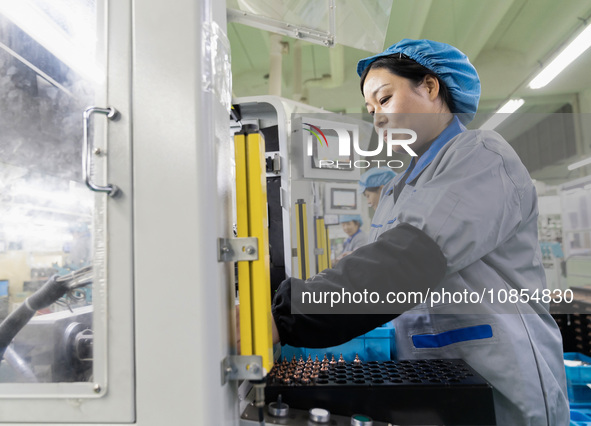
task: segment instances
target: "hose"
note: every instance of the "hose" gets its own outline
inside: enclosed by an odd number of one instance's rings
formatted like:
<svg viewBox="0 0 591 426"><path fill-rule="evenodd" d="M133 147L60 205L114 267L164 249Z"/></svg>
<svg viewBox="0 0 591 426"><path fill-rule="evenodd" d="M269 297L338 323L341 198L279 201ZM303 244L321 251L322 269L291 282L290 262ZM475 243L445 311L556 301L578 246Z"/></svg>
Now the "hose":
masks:
<svg viewBox="0 0 591 426"><path fill-rule="evenodd" d="M89 266L78 270L70 274L61 277L57 275L51 276L44 285L28 298L0 324L0 362L3 357L6 349L13 339L35 314L37 310L42 309L54 303L66 293L79 287L89 284L91 281L89 277L92 267Z"/></svg>
<svg viewBox="0 0 591 426"><path fill-rule="evenodd" d="M9 346L5 349L4 358L9 365L23 378L24 378L25 382L32 383L38 382L37 378L33 372L27 364L16 352L13 348Z"/></svg>

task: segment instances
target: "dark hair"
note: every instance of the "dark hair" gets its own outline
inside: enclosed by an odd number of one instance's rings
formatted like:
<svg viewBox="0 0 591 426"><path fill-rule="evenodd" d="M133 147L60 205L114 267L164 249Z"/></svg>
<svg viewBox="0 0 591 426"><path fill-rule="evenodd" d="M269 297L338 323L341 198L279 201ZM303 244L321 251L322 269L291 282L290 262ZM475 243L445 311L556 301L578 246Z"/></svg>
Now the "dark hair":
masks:
<svg viewBox="0 0 591 426"><path fill-rule="evenodd" d="M393 74L407 79L411 81L417 86L423 81L426 75L432 75L439 81L439 96L448 107L451 112L455 111L454 103L446 84L431 70L421 65L404 54L395 54L379 58L366 67L361 76L360 87L362 95L364 95L363 88L364 82L368 74L371 69L385 68Z"/></svg>
<svg viewBox="0 0 591 426"><path fill-rule="evenodd" d="M365 188L364 192L369 191L367 192L372 192L377 193L381 192L382 187L380 186L376 187L371 187Z"/></svg>

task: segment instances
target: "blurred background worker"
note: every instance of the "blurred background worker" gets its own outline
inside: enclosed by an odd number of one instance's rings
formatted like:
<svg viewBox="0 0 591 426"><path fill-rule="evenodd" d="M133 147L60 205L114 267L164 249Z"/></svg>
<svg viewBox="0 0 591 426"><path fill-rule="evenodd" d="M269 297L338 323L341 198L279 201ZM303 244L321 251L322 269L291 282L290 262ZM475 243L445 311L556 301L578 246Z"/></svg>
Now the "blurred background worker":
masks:
<svg viewBox="0 0 591 426"><path fill-rule="evenodd" d="M383 187L395 177L396 173L389 168L372 168L362 175L359 183L361 192L366 198L370 207L375 211L378 205Z"/></svg>
<svg viewBox="0 0 591 426"><path fill-rule="evenodd" d="M366 244L368 240L366 234L362 231L361 227L363 223L360 215L340 215L340 222L344 231L348 236L343 245L343 249L340 255L335 260L332 264L335 264L344 257L348 255L358 248Z"/></svg>

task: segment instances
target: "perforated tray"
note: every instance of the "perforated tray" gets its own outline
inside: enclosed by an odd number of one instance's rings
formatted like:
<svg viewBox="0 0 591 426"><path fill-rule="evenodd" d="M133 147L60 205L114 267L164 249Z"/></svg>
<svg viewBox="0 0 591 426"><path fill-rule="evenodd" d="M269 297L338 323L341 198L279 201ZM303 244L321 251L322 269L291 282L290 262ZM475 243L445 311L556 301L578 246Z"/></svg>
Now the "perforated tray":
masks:
<svg viewBox="0 0 591 426"><path fill-rule="evenodd" d="M278 362L268 376L266 391L266 402L275 401L280 393L284 402L295 408L309 409L315 407L325 408L336 414L347 415L362 413L369 415L376 420L406 425L439 424L470 425L495 425L492 387L462 360L426 360L355 362L336 361L331 364L328 360L294 360Z"/></svg>

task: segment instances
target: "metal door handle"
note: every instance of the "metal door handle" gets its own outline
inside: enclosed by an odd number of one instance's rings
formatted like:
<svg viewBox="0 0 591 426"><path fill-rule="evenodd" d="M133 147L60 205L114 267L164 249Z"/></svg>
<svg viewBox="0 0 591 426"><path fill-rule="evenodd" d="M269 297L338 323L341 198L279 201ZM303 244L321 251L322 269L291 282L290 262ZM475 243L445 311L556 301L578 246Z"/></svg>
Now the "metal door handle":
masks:
<svg viewBox="0 0 591 426"><path fill-rule="evenodd" d="M94 107L89 107L84 111L83 146L83 156L82 160L83 178L88 188L97 192L104 192L113 197L120 192L119 188L115 185L109 184L102 186L97 185L91 181L90 170L92 150L89 138L89 130L90 118L93 113L98 113L105 114L108 120L117 120L119 117L119 112L113 107L104 108Z"/></svg>

